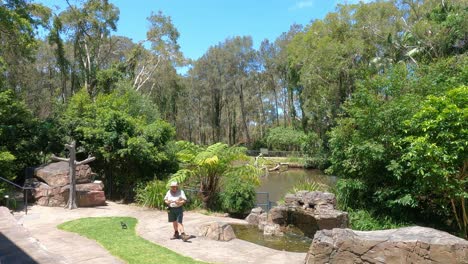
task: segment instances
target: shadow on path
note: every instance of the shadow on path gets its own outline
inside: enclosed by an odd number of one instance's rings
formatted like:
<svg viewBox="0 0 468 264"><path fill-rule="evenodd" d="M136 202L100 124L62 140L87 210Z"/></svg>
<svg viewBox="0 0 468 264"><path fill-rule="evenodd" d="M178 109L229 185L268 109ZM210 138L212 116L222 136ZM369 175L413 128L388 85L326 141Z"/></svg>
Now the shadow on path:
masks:
<svg viewBox="0 0 468 264"><path fill-rule="evenodd" d="M32 264L39 263L36 261L7 237L2 233L0 233L0 264Z"/></svg>

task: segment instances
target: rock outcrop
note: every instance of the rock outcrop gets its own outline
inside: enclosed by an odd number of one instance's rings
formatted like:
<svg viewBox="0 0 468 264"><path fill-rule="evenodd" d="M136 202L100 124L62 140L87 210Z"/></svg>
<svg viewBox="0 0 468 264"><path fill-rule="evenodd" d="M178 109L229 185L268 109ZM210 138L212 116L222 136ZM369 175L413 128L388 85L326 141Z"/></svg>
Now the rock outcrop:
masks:
<svg viewBox="0 0 468 264"><path fill-rule="evenodd" d="M417 226L404 228L376 231L354 231L350 229L343 229L321 230L316 233L304 263L317 264L324 263L345 263L385 263L389 264L396 263L422 263L426 264L437 263L449 263L468 264L468 241L438 230Z"/></svg>
<svg viewBox="0 0 468 264"><path fill-rule="evenodd" d="M272 208L267 215L259 208L254 208L245 220L250 224L257 225L259 229L264 230L264 235L281 235L282 231L286 230L289 225L293 225L303 232L305 236L313 237L317 230L337 228L344 228L348 227L348 216L346 212L340 211L335 209L336 200L334 194L323 192L316 192L301 191L295 194L287 194L285 197L285 204Z"/></svg>
<svg viewBox="0 0 468 264"><path fill-rule="evenodd" d="M60 161L48 164L40 167L35 170L35 176L37 179L32 180L29 184L33 187L32 194L37 204L44 206L64 206L68 203L70 183L69 178L69 166L67 162ZM96 175L91 170L90 165L80 165L76 167L76 179L77 205L81 207L85 207L105 205L104 185L99 181L92 182L92 178Z"/></svg>
<svg viewBox="0 0 468 264"><path fill-rule="evenodd" d="M198 234L199 236L203 236L209 238L213 240L222 241L229 241L235 238L236 238L236 236L232 227L228 223L220 222L211 222L202 225L198 227Z"/></svg>

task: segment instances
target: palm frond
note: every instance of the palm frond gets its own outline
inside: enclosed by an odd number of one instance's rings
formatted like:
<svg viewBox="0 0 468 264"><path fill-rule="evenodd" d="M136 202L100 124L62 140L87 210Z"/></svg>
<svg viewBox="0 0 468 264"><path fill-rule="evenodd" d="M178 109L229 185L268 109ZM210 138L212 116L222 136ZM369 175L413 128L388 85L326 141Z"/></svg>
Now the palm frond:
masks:
<svg viewBox="0 0 468 264"><path fill-rule="evenodd" d="M211 145L206 148L206 150L199 152L194 159L194 161L198 164L203 164L208 159L210 159L216 156L220 157L222 153L227 149L228 149L228 145L223 143L216 143L212 145Z"/></svg>
<svg viewBox="0 0 468 264"><path fill-rule="evenodd" d="M176 155L179 160L184 163L188 163L192 162L199 152L203 150L201 147L191 142L183 141L177 141L176 144L179 150Z"/></svg>
<svg viewBox="0 0 468 264"><path fill-rule="evenodd" d="M166 185L166 187L169 187L171 182L176 181L174 182L181 183L182 183L186 181L186 179L190 178L194 173L193 171L186 169L180 169L170 177Z"/></svg>

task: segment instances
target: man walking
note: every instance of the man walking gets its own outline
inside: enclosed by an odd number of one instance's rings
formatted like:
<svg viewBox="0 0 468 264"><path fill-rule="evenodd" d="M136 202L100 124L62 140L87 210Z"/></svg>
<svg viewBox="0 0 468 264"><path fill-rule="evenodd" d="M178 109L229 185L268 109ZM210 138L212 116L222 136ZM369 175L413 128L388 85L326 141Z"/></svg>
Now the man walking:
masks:
<svg viewBox="0 0 468 264"><path fill-rule="evenodd" d="M189 238L191 236L186 235L184 231L184 227L182 223L183 221L183 205L186 203L187 199L183 190L180 190L177 182L170 182L170 190L166 194L164 198L164 203L169 206L168 217L168 221L173 223L174 233L173 237L170 239L177 239L181 238L185 243Z"/></svg>

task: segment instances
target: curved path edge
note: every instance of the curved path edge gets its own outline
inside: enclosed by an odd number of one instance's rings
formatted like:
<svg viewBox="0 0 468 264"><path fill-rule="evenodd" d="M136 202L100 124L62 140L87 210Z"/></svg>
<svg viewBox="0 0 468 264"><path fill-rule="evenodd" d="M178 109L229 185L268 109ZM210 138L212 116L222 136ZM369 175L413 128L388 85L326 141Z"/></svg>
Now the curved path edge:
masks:
<svg viewBox="0 0 468 264"><path fill-rule="evenodd" d="M87 217L129 216L138 219L136 230L139 235L152 242L170 249L178 253L195 259L212 263L267 263L271 264L280 263L294 264L304 262L306 253L298 253L274 250L239 239L235 239L228 242L215 241L202 237L191 238L189 243L185 243L180 240L170 240L169 238L172 234L172 225L167 222L167 212L129 205L124 205L108 202L107 206L69 210L62 208L53 207L31 206L28 215L16 213L15 217L30 233L34 237L52 253L63 257L66 263L78 263L82 264L101 263L124 263L123 261L113 256L96 242L74 233L67 232L57 229L57 225L70 220ZM184 213L184 225L188 234L197 236L197 227L204 223L215 221L231 223L245 223L245 221L233 218L210 216L188 211ZM42 264L51 262L38 262Z"/></svg>

